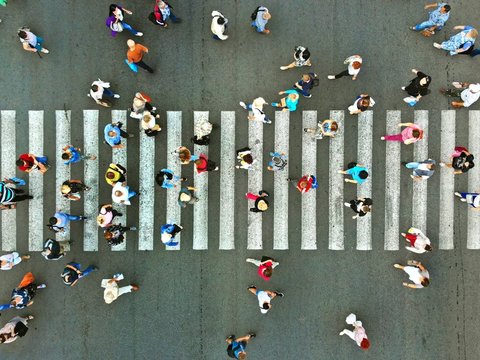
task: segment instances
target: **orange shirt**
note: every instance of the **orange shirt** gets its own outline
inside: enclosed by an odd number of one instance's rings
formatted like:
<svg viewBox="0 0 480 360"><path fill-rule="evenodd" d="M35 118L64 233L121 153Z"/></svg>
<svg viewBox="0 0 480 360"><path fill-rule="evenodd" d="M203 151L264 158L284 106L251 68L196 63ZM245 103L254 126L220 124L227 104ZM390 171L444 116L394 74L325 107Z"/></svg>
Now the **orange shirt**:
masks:
<svg viewBox="0 0 480 360"><path fill-rule="evenodd" d="M133 51L129 49L127 52L127 57L129 62L135 62L133 63L139 62L142 60L143 56L144 53L148 51L148 48L140 44L135 44L134 50Z"/></svg>

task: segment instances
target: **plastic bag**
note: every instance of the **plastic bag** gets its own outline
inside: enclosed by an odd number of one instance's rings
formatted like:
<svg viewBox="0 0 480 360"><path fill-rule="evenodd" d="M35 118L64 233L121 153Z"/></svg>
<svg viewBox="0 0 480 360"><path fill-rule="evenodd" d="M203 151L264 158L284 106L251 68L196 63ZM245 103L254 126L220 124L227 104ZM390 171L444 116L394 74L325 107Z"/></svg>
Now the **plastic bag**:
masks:
<svg viewBox="0 0 480 360"><path fill-rule="evenodd" d="M129 66L132 71L136 73L138 72L138 66L134 63L129 63L127 59L125 59L125 63Z"/></svg>
<svg viewBox="0 0 480 360"><path fill-rule="evenodd" d="M407 97L406 97L402 100L405 102L410 106L412 107L416 105L417 103L417 99L415 97L411 96Z"/></svg>

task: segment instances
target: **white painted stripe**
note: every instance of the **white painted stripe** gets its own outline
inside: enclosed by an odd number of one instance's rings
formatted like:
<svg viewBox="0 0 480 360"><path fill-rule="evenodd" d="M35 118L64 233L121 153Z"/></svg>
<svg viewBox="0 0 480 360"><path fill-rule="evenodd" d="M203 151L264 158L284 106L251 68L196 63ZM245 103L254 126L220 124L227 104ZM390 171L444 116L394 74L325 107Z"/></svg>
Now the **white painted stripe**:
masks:
<svg viewBox="0 0 480 360"><path fill-rule="evenodd" d="M175 175L181 177L181 166L177 156L173 154L174 150L181 146L182 140L182 112L178 111L167 111L167 168L173 171ZM181 209L178 203L178 189L167 189L167 201L166 222L172 222L181 225ZM180 245L181 233L175 236L175 240L178 241L178 245L174 246L165 246L166 250L180 250Z"/></svg>
<svg viewBox="0 0 480 360"><path fill-rule="evenodd" d="M454 248L454 196L455 176L451 168L443 167L440 171L440 196L439 209L440 213L439 228L439 249L447 250ZM450 163L450 155L453 153L455 145L455 110L442 110L441 115L441 160L446 163Z"/></svg>
<svg viewBox="0 0 480 360"><path fill-rule="evenodd" d="M128 179L127 156L127 139L122 139L123 148L112 149L112 163L119 164L127 169L127 186L128 184ZM112 123L120 122L123 124L122 129L127 132L127 115L126 111L122 110L112 110ZM127 217L127 205L121 204L113 204L114 209L118 211L124 215L118 219L124 227L129 225ZM124 235L125 240L120 244L111 246L112 251L122 251L126 250L128 236L126 232ZM102 131L103 134L103 128Z"/></svg>
<svg viewBox="0 0 480 360"><path fill-rule="evenodd" d="M1 179L15 177L16 175L16 166L15 162L17 157L16 151L15 122L15 111L1 111L0 117L1 117ZM16 209L2 210L1 213L2 251L12 251L16 250ZM29 200L29 208L31 205L31 200Z"/></svg>
<svg viewBox="0 0 480 360"><path fill-rule="evenodd" d="M86 161L84 165L84 183L91 188L89 191L84 192L84 213L89 219L84 222L84 242L83 247L84 251L98 251L98 236L99 230L96 221L96 217L98 212L99 200L98 190L99 180L99 160L94 161ZM98 110L83 110L84 124L84 153L99 156L98 136L99 138L98 119Z"/></svg>
<svg viewBox="0 0 480 360"><path fill-rule="evenodd" d="M329 234L329 250L344 250L344 201L344 176L337 172L343 169L344 159L344 111L335 110L330 112L330 119L336 121L338 125L338 130L335 138L328 138L323 141L330 141L329 150Z"/></svg>
<svg viewBox="0 0 480 360"><path fill-rule="evenodd" d="M62 196L60 189L63 182L70 179L70 166L75 166L75 164L71 165L65 165L64 161L61 157L64 147L70 144L71 139L71 111L57 110L56 113L56 185L55 189L56 207L55 211L70 214L70 202ZM59 241L63 241L70 240L70 230L71 224L66 226L65 231L56 234L56 239ZM54 212L48 214L48 217L54 216ZM69 244L66 245L66 250L69 251ZM78 148L78 144L71 144L72 145ZM79 240L75 238L71 240Z"/></svg>
<svg viewBox="0 0 480 360"><path fill-rule="evenodd" d="M289 173L288 158L286 167L283 170L274 172L274 225L273 250L287 250L289 246L288 241L288 202L289 182L288 184ZM275 152L284 153L288 156L289 152L289 112L275 111Z"/></svg>
<svg viewBox="0 0 480 360"><path fill-rule="evenodd" d="M155 177L155 137L150 137L146 135L144 131L141 131L140 138L140 158L139 181L139 191L141 195L139 198L139 219L138 250L153 250L154 244L154 225L155 185L154 181Z"/></svg>
<svg viewBox="0 0 480 360"><path fill-rule="evenodd" d="M357 156L357 163L364 165L367 167L369 174L368 180L361 185L357 185L357 198L372 198L372 145L373 123L373 112L369 110L358 115L358 133ZM372 240L371 225L373 212L366 216L357 218L357 250L372 250ZM375 203L373 203L372 209L375 209Z"/></svg>
<svg viewBox="0 0 480 360"><path fill-rule="evenodd" d="M428 181L413 181L412 213L412 226L421 230L427 234L427 209ZM414 123L422 128L424 132L424 139L414 144L414 161L420 162L428 159L428 110L419 110L414 112Z"/></svg>
<svg viewBox="0 0 480 360"><path fill-rule="evenodd" d="M301 249L304 250L313 250L317 249L316 238L316 195L317 189L311 189L311 190L300 195L302 200L302 226ZM302 172L301 176L308 175L313 175L317 177L317 181L320 183L316 173L316 152L317 146L316 141L312 141L309 133L302 132ZM317 111L303 111L302 117L303 121L303 128L313 128L317 126Z"/></svg>
<svg viewBox="0 0 480 360"><path fill-rule="evenodd" d="M194 215L193 247L194 250L204 250L208 249L208 176L208 172L197 174L194 170L194 185L197 190L195 195L200 199L194 206L193 211ZM206 118L208 121L209 114L208 112L200 111L194 111L194 127ZM203 153L208 156L208 147L196 145L194 147L194 154L197 155Z"/></svg>
<svg viewBox="0 0 480 360"><path fill-rule="evenodd" d="M248 147L251 149L253 157L257 160L252 169L248 171L248 191L256 194L263 189L263 122L257 121L249 121ZM247 207L248 215L248 231L247 250L260 250L263 248L262 243L262 213L249 211L250 207L250 203ZM247 170L241 169L238 171L245 172ZM247 199L243 198L242 201L248 201Z"/></svg>
<svg viewBox="0 0 480 360"><path fill-rule="evenodd" d="M221 111L221 135L220 182L220 206L221 212L219 220L219 250L231 250L235 249L234 234L235 196L235 171L233 171L235 164L235 112L231 111Z"/></svg>
<svg viewBox="0 0 480 360"><path fill-rule="evenodd" d="M386 141L385 185L385 216L384 247L385 250L399 250L399 238L400 234L399 229L400 191L400 174L401 152L401 142ZM397 124L401 123L401 111L387 111L386 126L386 134L397 134L400 130Z"/></svg>
<svg viewBox="0 0 480 360"><path fill-rule="evenodd" d="M41 251L43 247L43 230L45 225L43 222L43 202L44 192L43 188L44 182L41 172L34 170L29 175L29 194L35 198L29 201L29 251ZM39 156L44 155L44 111L29 111L29 152Z"/></svg>
<svg viewBox="0 0 480 360"><path fill-rule="evenodd" d="M480 213L477 211L472 211L469 206L465 207L465 211L468 211L467 245L467 249L480 249ZM469 151L476 156L480 153L480 111L474 110L469 112ZM468 184L469 192L480 192L480 171L468 171Z"/></svg>

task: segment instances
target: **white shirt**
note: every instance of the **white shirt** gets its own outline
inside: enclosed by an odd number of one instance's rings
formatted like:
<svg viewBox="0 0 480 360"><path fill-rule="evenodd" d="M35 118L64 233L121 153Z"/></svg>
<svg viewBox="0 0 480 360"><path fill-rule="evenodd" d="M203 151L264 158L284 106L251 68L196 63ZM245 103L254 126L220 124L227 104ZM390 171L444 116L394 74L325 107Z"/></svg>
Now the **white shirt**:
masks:
<svg viewBox="0 0 480 360"><path fill-rule="evenodd" d="M144 120L144 116L147 115L147 113L143 113L146 114L143 116L142 117L141 125L143 130L151 129L156 125L155 121L155 117L153 115L149 114L149 118L148 122L145 122Z"/></svg>
<svg viewBox="0 0 480 360"><path fill-rule="evenodd" d="M423 288L423 284L422 286L421 281L424 277L425 278L429 279L429 275L428 271L422 271L418 268L414 266L404 266L404 271L409 275L409 279L415 284L417 288Z"/></svg>
<svg viewBox="0 0 480 360"><path fill-rule="evenodd" d="M37 44L37 36L31 32L29 31L25 31L25 32L27 35L26 39L19 38L22 43L27 43L33 47L35 47Z"/></svg>
<svg viewBox="0 0 480 360"><path fill-rule="evenodd" d="M271 299L267 292L263 291L258 291L257 296L260 308L262 314L266 314L268 311L269 310L263 309L263 304L266 303L270 304Z"/></svg>
<svg viewBox="0 0 480 360"><path fill-rule="evenodd" d="M463 100L464 106L464 107L468 107L470 106L477 101L480 97L480 84L470 84L469 87L461 92L461 99Z"/></svg>
<svg viewBox="0 0 480 360"><path fill-rule="evenodd" d="M112 189L112 198L113 202L120 204L122 203L126 205L130 205L131 204L129 200L128 199L128 186L123 186L121 182L117 182ZM120 196L116 196L116 194L114 194L118 191L122 192Z"/></svg>
<svg viewBox="0 0 480 360"><path fill-rule="evenodd" d="M103 279L101 283L101 288L105 288L104 293L104 301L108 304L112 303L115 300L119 297L119 287L116 281L115 281L111 279Z"/></svg>
<svg viewBox="0 0 480 360"><path fill-rule="evenodd" d="M346 59L344 63L348 63L348 71L349 75L353 76L357 75L360 71L361 68L355 69L353 67L353 62L357 62L362 63L363 60L362 59L359 55L353 55Z"/></svg>
<svg viewBox="0 0 480 360"><path fill-rule="evenodd" d="M358 346L361 346L363 339L367 338L366 332L364 328L360 325L359 327L355 327L353 333L354 331L354 334L355 340ZM360 323L361 325L361 322Z"/></svg>
<svg viewBox="0 0 480 360"><path fill-rule="evenodd" d="M93 82L91 86L96 85L99 87L95 93L91 88L90 91L90 97L97 101L97 100L101 100L103 95L104 89L104 88L108 88L110 87L110 83L106 82L103 82L103 81L99 79L99 80Z"/></svg>
<svg viewBox="0 0 480 360"><path fill-rule="evenodd" d="M220 12L216 11L212 11L212 17L213 17L211 25L211 30L213 34L217 36L222 40L225 40L229 37L226 35L224 35L225 30L225 26L228 22L228 18L227 20ZM220 25L217 20L219 19L219 17L223 18L225 22L225 23Z"/></svg>

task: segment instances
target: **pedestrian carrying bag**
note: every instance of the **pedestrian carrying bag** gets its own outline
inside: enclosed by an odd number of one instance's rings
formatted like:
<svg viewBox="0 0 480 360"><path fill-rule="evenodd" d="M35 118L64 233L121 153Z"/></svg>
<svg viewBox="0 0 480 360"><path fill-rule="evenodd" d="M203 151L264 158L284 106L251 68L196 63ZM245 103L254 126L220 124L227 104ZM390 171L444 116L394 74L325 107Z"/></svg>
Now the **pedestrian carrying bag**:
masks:
<svg viewBox="0 0 480 360"><path fill-rule="evenodd" d="M416 105L417 103L417 99L415 97L411 96L407 97L406 97L402 100L405 102L410 106L412 107Z"/></svg>
<svg viewBox="0 0 480 360"><path fill-rule="evenodd" d="M116 32L122 32L124 28L123 29L123 24L120 22L112 22L110 26L110 29Z"/></svg>
<svg viewBox="0 0 480 360"><path fill-rule="evenodd" d="M258 13L258 12L262 12L265 10L260 10L261 6L258 6L255 10L251 15L251 20L256 20Z"/></svg>
<svg viewBox="0 0 480 360"><path fill-rule="evenodd" d="M129 63L127 59L125 59L125 63L129 66L132 71L136 73L138 72L138 66L134 63Z"/></svg>
<svg viewBox="0 0 480 360"><path fill-rule="evenodd" d="M156 20L155 14L156 13L152 12L148 15L148 18L153 24L158 25L159 25Z"/></svg>
<svg viewBox="0 0 480 360"><path fill-rule="evenodd" d="M435 34L435 31L430 29L431 28L426 28L428 29L424 29L421 33L424 37L430 37Z"/></svg>

